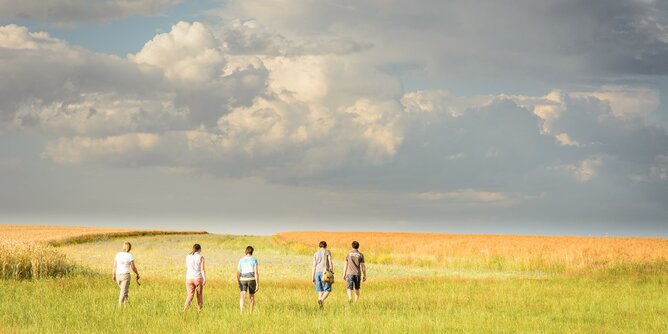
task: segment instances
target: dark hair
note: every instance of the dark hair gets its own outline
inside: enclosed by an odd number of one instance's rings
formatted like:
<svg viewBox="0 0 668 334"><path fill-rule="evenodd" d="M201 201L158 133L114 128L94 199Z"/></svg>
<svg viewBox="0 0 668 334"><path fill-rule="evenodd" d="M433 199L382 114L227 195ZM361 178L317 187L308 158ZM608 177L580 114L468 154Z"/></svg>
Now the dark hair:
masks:
<svg viewBox="0 0 668 334"><path fill-rule="evenodd" d="M197 243L193 245L191 254L193 254L200 251L201 250L201 246Z"/></svg>
<svg viewBox="0 0 668 334"><path fill-rule="evenodd" d="M325 241L321 241L319 244L320 249L321 248L325 248L327 247L327 243Z"/></svg>
<svg viewBox="0 0 668 334"><path fill-rule="evenodd" d="M245 254L250 255L252 255L254 250L255 249L251 246L247 246L245 252Z"/></svg>
<svg viewBox="0 0 668 334"><path fill-rule="evenodd" d="M357 241L353 241L352 244L352 248L354 249L358 249L359 247L359 243Z"/></svg>

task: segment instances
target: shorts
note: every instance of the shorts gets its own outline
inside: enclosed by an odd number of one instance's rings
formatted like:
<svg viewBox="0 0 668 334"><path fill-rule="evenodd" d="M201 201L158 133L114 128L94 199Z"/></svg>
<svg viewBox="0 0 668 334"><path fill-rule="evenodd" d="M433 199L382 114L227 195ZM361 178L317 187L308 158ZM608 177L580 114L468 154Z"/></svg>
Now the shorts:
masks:
<svg viewBox="0 0 668 334"><path fill-rule="evenodd" d="M348 275L347 277L346 275L347 289L351 291L354 287L355 290L359 290L361 285L361 276L359 275Z"/></svg>
<svg viewBox="0 0 668 334"><path fill-rule="evenodd" d="M255 294L257 285L255 280L251 280L247 281L239 281L239 288L241 292L244 292L248 291L251 295Z"/></svg>
<svg viewBox="0 0 668 334"><path fill-rule="evenodd" d="M316 272L315 284L316 292L331 292L332 290L331 284L324 282L323 281L323 273L321 272Z"/></svg>

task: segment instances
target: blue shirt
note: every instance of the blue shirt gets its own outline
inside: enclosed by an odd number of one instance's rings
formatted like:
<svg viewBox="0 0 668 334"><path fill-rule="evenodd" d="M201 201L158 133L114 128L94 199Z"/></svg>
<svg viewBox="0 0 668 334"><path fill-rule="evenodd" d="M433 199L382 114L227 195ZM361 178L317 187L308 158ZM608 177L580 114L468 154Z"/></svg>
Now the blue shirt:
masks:
<svg viewBox="0 0 668 334"><path fill-rule="evenodd" d="M240 280L243 281L255 280L255 269L258 265L258 260L251 256L245 256L239 260L237 269L240 273Z"/></svg>

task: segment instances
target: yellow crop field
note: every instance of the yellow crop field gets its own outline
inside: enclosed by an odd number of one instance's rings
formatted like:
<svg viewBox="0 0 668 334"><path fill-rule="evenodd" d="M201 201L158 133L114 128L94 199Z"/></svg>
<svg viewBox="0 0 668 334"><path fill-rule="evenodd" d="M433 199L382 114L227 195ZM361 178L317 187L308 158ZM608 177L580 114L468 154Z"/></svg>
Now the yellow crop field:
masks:
<svg viewBox="0 0 668 334"><path fill-rule="evenodd" d="M203 231L141 230L135 229L59 226L18 225L0 225L0 278L25 279L63 276L73 268L66 260L65 256L54 247L62 244L86 242L114 237L133 236L183 234L207 234Z"/></svg>
<svg viewBox="0 0 668 334"><path fill-rule="evenodd" d="M150 230L119 228L99 227L56 226L22 225L8 225L2 224L0 227L0 241L9 240L13 241L34 242L44 242L52 244L59 244L73 242L83 242L92 240L102 237L113 237L170 234L205 234L205 231L183 231L161 230Z"/></svg>
<svg viewBox="0 0 668 334"><path fill-rule="evenodd" d="M472 235L370 232L366 233L340 232L284 232L276 236L278 241L298 248L314 249L320 240L325 240L335 253L346 252L353 240L360 242L362 250L370 260L380 263L416 264L421 265L449 265L469 267L477 266L524 270L548 270L557 271L598 268L608 268L636 263L668 263L668 239L658 238L571 237L488 235Z"/></svg>

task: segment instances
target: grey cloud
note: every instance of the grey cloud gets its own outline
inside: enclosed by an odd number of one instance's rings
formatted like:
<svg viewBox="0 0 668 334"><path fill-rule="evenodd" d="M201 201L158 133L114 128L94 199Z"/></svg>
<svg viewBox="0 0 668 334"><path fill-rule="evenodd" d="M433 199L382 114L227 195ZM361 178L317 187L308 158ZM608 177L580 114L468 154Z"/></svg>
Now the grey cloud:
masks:
<svg viewBox="0 0 668 334"><path fill-rule="evenodd" d="M224 50L230 54L249 55L291 56L334 54L339 55L364 51L373 47L371 43L363 43L350 38L328 37L312 36L308 38L292 39L282 35L278 32L269 29L258 22L253 20L244 22L235 20L223 26L221 32L221 37L224 41Z"/></svg>
<svg viewBox="0 0 668 334"><path fill-rule="evenodd" d="M550 0L546 1L421 1L408 4L401 1L288 2L274 1L249 2L231 1L221 15L254 18L279 32L291 36L343 36L362 42L373 42L377 60L384 64L409 63L422 65L421 75L445 74L452 79L504 77L525 78L547 82L571 82L585 80L612 79L619 75L652 75L668 73L668 19L663 8L654 1L621 0L605 1ZM273 15L280 10L283 15Z"/></svg>
<svg viewBox="0 0 668 334"><path fill-rule="evenodd" d="M158 13L168 7L181 2L181 0L104 0L100 1L78 0L52 0L48 1L34 0L24 0L20 1L6 0L0 0L0 19L15 19L19 18L32 19L42 19L53 20L57 22L71 22L72 20L81 22L102 21L135 15L153 15Z"/></svg>

